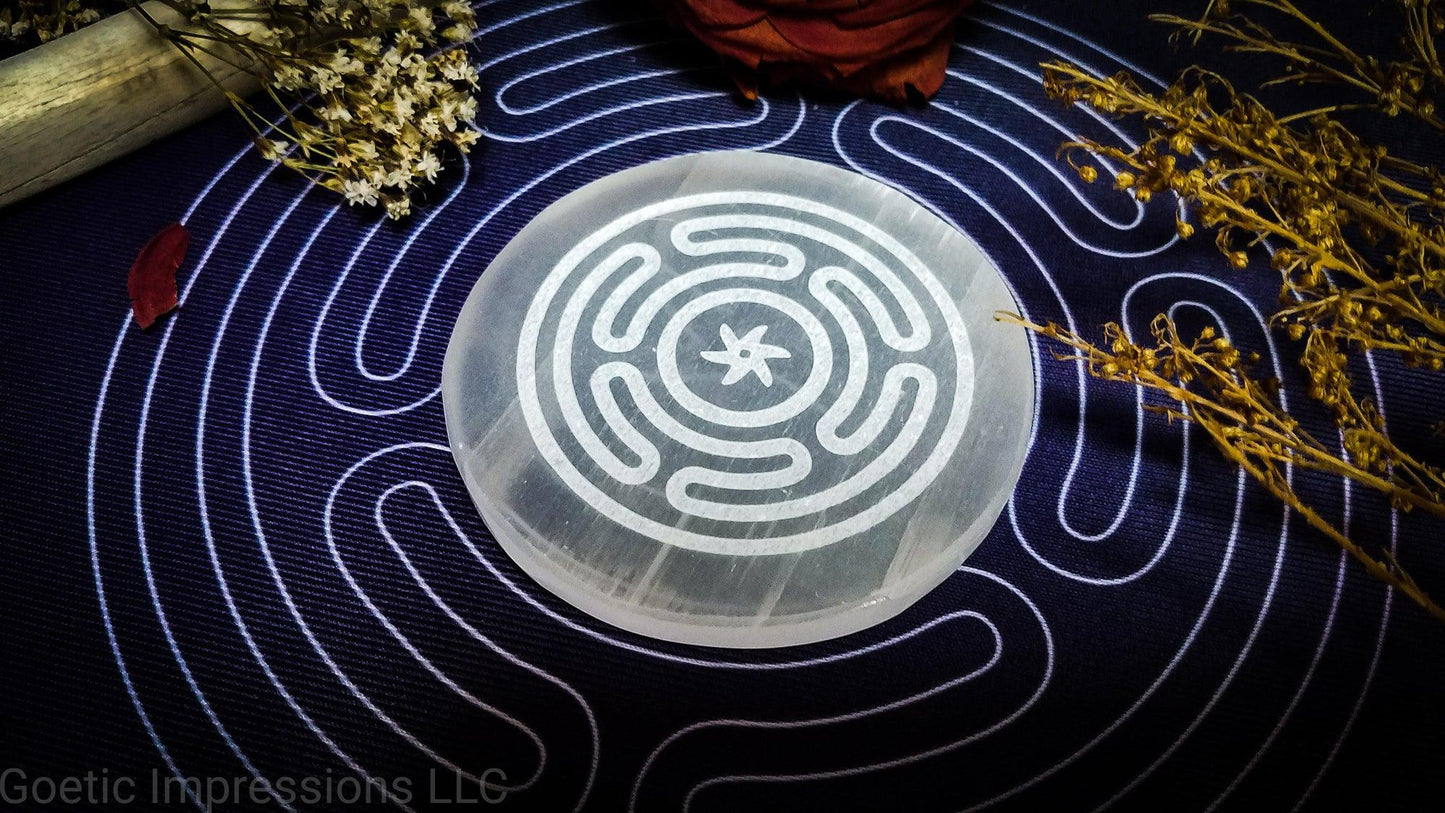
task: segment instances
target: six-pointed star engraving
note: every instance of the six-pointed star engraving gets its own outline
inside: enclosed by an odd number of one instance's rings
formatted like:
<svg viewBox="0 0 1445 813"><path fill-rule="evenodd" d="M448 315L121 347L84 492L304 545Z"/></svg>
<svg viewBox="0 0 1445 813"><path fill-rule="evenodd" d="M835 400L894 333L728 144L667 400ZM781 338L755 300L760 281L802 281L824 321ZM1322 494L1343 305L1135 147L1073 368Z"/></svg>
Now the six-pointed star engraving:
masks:
<svg viewBox="0 0 1445 813"><path fill-rule="evenodd" d="M773 379L767 360L774 358L784 359L792 357L790 351L782 347L763 343L762 338L767 329L767 325L760 325L747 332L740 340L727 323L720 326L720 335L727 349L701 351L700 356L707 361L728 366L728 370L720 382L724 385L730 385L741 380L750 372L755 374L765 387L771 387Z"/></svg>

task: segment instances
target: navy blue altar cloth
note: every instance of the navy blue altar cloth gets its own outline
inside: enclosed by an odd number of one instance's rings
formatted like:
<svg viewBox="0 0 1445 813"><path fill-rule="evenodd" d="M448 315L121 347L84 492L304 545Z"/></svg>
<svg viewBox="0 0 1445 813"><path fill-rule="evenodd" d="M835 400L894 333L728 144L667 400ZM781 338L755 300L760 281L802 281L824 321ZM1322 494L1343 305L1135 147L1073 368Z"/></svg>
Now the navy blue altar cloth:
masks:
<svg viewBox="0 0 1445 813"><path fill-rule="evenodd" d="M1176 241L1171 211L1082 183L1054 154L1070 134L1139 139L1138 124L1102 119L1043 99L1036 64L1057 55L1102 71L1168 78L1197 54L1174 52L1143 18L1150 4L982 4L967 14L943 89L928 107L908 110L777 92L743 104L711 56L634 3L496 1L478 7L484 142L399 226L346 206L255 157L236 120L223 115L0 213L0 513L4 566L0 573L0 764L14 793L87 772L134 779L138 799L169 778L315 781L333 797L293 809L343 810L359 776L409 789L411 809L457 809L456 771L484 777L499 810L888 811L1156 809L1410 809L1445 792L1445 629L1362 572L1216 456L1203 436L1143 412L1133 389L1092 382L1036 345L1040 406L1034 443L1012 505L967 565L912 609L870 631L799 649L735 652L666 645L604 627L542 590L508 561L479 520L448 453L438 388L444 344L464 297L495 253L547 203L598 177L669 154L746 147L811 158L875 176L917 198L974 238L996 262L1028 315L1092 330L1111 319L1143 332L1154 313L1171 310L1184 325L1216 324L1282 372L1290 401L1305 403L1290 345L1260 327L1277 294L1271 271L1229 272L1208 240ZM175 219L193 232L179 312L146 334L129 324L123 279L140 243ZM1398 544L1425 584L1445 584L1445 552L1428 550L1435 527L1334 482L1304 482L1369 545ZM1373 371L1388 418L1408 428L1439 417L1439 399L1383 361ZM267 793L221 809L284 809Z"/></svg>

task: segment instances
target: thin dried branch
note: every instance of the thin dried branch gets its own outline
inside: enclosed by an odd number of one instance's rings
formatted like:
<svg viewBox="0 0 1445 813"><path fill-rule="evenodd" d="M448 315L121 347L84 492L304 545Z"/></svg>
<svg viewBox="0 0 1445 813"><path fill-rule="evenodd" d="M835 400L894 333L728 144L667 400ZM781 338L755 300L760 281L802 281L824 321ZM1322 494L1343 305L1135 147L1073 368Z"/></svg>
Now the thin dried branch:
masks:
<svg viewBox="0 0 1445 813"><path fill-rule="evenodd" d="M1145 203L1162 194L1185 202L1175 228L1185 240L1206 227L1234 270L1251 268L1251 254L1268 245L1270 265L1280 277L1279 305L1268 322L1299 345L1310 398L1327 408L1342 441L1336 449L1307 434L1273 397L1276 383L1250 377L1250 356L1209 333L1185 343L1162 315L1154 324L1154 347L1135 346L1116 325L1106 326L1103 347L1054 326L1019 322L1078 351L1067 357L1087 362L1092 375L1158 390L1181 403L1163 413L1201 425L1224 455L1381 578L1445 621L1445 615L1389 554L1370 555L1306 504L1284 475L1290 466L1340 476L1385 495L1395 507L1445 518L1445 474L1437 463L1394 442L1380 413L1352 379L1349 360L1367 353L1394 356L1421 375L1421 385L1438 387L1445 362L1445 176L1440 167L1392 157L1384 146L1363 141L1336 117L1343 112L1409 113L1434 138L1445 126L1435 113L1434 99L1445 87L1438 51L1445 22L1429 0L1403 0L1403 56L1392 61L1358 53L1286 0L1213 0L1199 20L1159 15L1185 37L1220 36L1230 50L1271 55L1281 60L1284 73L1267 83L1328 82L1357 98L1299 111L1277 113L1214 71L1193 67L1160 93L1145 90L1127 73L1102 78L1064 62L1044 63L1044 90L1058 100L1144 121L1149 136L1137 147L1077 138L1060 149L1087 183L1110 170L1115 188ZM1307 43L1278 38L1265 23L1239 10L1270 12L1311 37Z"/></svg>
<svg viewBox="0 0 1445 813"><path fill-rule="evenodd" d="M1396 452L1381 432L1344 434L1341 451L1332 450L1304 429L1277 401L1278 381L1253 376L1249 369L1258 356L1238 349L1208 327L1190 341L1182 339L1174 323L1162 314L1151 323L1152 345L1131 341L1117 322L1104 325L1104 340L1096 344L1051 322L1039 325L1011 313L998 313L996 318L1025 327L1076 352L1055 354L1056 360L1084 362L1093 378L1131 384L1166 395L1179 406L1149 405L1145 408L1201 427L1224 457L1239 466L1267 490L1358 560L1372 575L1399 590L1444 622L1445 612L1386 551L1374 557L1304 501L1287 475L1290 466L1344 477L1386 495L1401 509L1419 509L1445 518L1445 505L1440 498L1440 473L1412 460L1399 459L1394 466L1380 467L1381 456ZM1406 475L1407 470L1432 483L1434 490ZM1370 414L1369 408L1357 405L1363 414Z"/></svg>

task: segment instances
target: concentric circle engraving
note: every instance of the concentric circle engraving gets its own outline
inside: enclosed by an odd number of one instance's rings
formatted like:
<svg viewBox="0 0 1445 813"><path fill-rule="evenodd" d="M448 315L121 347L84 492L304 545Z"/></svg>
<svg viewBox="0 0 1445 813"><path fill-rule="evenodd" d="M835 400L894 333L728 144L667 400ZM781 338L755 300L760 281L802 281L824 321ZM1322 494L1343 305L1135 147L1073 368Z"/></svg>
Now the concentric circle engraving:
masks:
<svg viewBox="0 0 1445 813"><path fill-rule="evenodd" d="M735 191L683 196L626 213L592 234L565 255L542 283L523 322L516 358L520 406L532 437L555 472L587 505L665 544L712 553L740 555L801 552L867 531L922 493L952 455L967 423L973 383L972 353L960 314L928 267L895 239L839 209L794 196ZM688 382L717 377L724 386L783 387L791 392L778 403L755 409L729 409L698 396ZM724 347L681 356L678 338L706 312L731 312L717 335ZM788 340L808 346L811 363L797 384L773 378L771 361L794 358ZM687 527L698 519L716 523L767 523L777 529L753 536ZM628 500L628 488L656 481L664 484L665 505ZM556 410L543 406L542 389L555 392ZM664 234L663 246L640 242ZM543 332L555 312L555 330Z"/></svg>
<svg viewBox="0 0 1445 813"><path fill-rule="evenodd" d="M1020 469L1032 419L1032 378L1026 338L993 320L995 310L1015 307L1004 283L972 242L901 194L869 179L815 162L757 153L715 153L667 159L602 178L552 204L516 235L482 275L457 321L444 369L443 391L452 451L489 528L514 560L546 588L607 621L661 638L718 645L769 646L833 637L894 615L943 579L979 544L1005 503Z"/></svg>

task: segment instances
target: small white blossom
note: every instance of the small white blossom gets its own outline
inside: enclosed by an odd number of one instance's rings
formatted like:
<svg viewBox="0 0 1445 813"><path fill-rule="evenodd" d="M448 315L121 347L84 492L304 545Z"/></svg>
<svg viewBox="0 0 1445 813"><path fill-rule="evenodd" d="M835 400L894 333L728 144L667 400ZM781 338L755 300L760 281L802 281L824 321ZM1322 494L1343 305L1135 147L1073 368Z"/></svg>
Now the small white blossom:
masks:
<svg viewBox="0 0 1445 813"><path fill-rule="evenodd" d="M366 140L360 140L349 143L349 150L352 156L358 159L368 161L377 159L378 152L374 143Z"/></svg>
<svg viewBox="0 0 1445 813"><path fill-rule="evenodd" d="M350 109L343 104L340 99L334 99L317 111L317 115L323 119L334 122L349 122L353 120L353 115Z"/></svg>
<svg viewBox="0 0 1445 813"><path fill-rule="evenodd" d="M472 129L465 129L452 134L452 142L463 152L467 152L479 139L479 131Z"/></svg>
<svg viewBox="0 0 1445 813"><path fill-rule="evenodd" d="M429 34L434 30L435 26L432 17L432 13L429 8L421 7L409 8L408 14L416 30L424 34Z"/></svg>
<svg viewBox="0 0 1445 813"><path fill-rule="evenodd" d="M298 90L304 86L306 82L305 76L294 66L288 63L278 67L272 72L275 85L284 90L293 91Z"/></svg>
<svg viewBox="0 0 1445 813"><path fill-rule="evenodd" d="M440 70L443 77L454 82L465 82L475 86L477 79L477 74L474 68L464 60L458 61L448 60L442 64Z"/></svg>
<svg viewBox="0 0 1445 813"><path fill-rule="evenodd" d="M312 68L312 83L318 92L324 93L339 89L344 85L341 75L328 68L318 66Z"/></svg>
<svg viewBox="0 0 1445 813"><path fill-rule="evenodd" d="M366 68L364 63L348 54L343 49L337 49L328 66L339 75L346 76L356 75L364 73Z"/></svg>
<svg viewBox="0 0 1445 813"><path fill-rule="evenodd" d="M399 219L410 213L410 198L403 196L387 200L385 206L388 217L392 219Z"/></svg>
<svg viewBox="0 0 1445 813"><path fill-rule="evenodd" d="M288 142L276 139L261 138L257 137L255 141L258 151L264 160L273 161L280 160L287 152L290 146Z"/></svg>
<svg viewBox="0 0 1445 813"><path fill-rule="evenodd" d="M422 41L412 32L403 30L397 34L395 42L395 48L398 53L398 57L419 50L423 47Z"/></svg>
<svg viewBox="0 0 1445 813"><path fill-rule="evenodd" d="M399 119L408 120L414 115L414 106L410 94L399 89L392 101L395 116Z"/></svg>
<svg viewBox="0 0 1445 813"><path fill-rule="evenodd" d="M359 180L349 180L344 183L343 193L349 205L361 204L370 206L378 203L378 189L368 180L363 179Z"/></svg>
<svg viewBox="0 0 1445 813"><path fill-rule="evenodd" d="M474 96L467 95L458 106L458 114L460 119L469 123L474 122L478 113L478 104Z"/></svg>
<svg viewBox="0 0 1445 813"><path fill-rule="evenodd" d="M410 191L441 176L445 143L464 153L480 140L474 125L479 105L471 93L479 86L479 75L465 48L441 48L446 41L465 42L474 34L477 16L464 0L262 0L273 15L257 22L254 32L239 36L227 28L224 37L243 36L241 52L267 69L269 88L283 105L299 103L302 109L279 125L286 138L257 138L258 153L307 175L318 184L341 194L351 205L384 206L388 216L398 218L411 211ZM193 22L218 35L224 10ZM250 109L248 115L272 116L273 112ZM318 28L327 32L320 42L316 35ZM10 22L0 11L0 24Z"/></svg>
<svg viewBox="0 0 1445 813"><path fill-rule="evenodd" d="M423 176L429 181L434 181L436 177L436 173L441 169L441 165L435 154L428 152L419 159L414 166L413 171L415 174Z"/></svg>
<svg viewBox="0 0 1445 813"><path fill-rule="evenodd" d="M449 0L441 4L441 9L448 17L454 20L461 20L475 17L474 13L470 5L459 0Z"/></svg>

